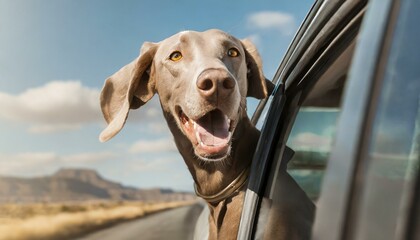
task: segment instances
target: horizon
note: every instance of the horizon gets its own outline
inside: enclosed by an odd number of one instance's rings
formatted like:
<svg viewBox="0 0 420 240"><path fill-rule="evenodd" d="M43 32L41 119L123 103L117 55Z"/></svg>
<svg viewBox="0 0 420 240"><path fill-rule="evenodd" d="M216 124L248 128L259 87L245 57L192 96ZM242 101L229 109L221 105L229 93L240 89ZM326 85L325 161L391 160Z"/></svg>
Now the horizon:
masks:
<svg viewBox="0 0 420 240"><path fill-rule="evenodd" d="M87 168L68 167L63 167L65 168L61 168L54 172L45 175L27 176L20 176L4 175L0 175L0 178L12 178L23 179L27 180L41 178L53 177L63 171L87 171L95 173L97 176L108 182L119 184L123 187L134 188L140 190L152 190L156 189L163 190L168 190L172 191L176 193L193 193L193 191L181 191L183 190L178 191L171 188L161 187L157 186L157 187L144 188L140 188L135 186L125 184L120 182L116 180L111 179L101 173L100 172L99 170Z"/></svg>

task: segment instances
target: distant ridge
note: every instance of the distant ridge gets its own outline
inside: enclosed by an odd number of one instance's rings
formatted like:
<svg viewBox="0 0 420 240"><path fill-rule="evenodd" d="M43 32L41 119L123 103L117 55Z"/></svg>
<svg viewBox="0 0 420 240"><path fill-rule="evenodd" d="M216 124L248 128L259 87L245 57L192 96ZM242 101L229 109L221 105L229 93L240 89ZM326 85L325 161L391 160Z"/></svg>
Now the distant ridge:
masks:
<svg viewBox="0 0 420 240"><path fill-rule="evenodd" d="M58 170L56 173L50 176L27 178L0 176L0 202L52 202L75 201L98 200L128 200L151 201L165 201L188 200L195 198L194 194L182 192L175 192L169 189L140 189L132 187L123 186L122 184L105 179L99 173L94 170L88 169L71 169L67 168Z"/></svg>

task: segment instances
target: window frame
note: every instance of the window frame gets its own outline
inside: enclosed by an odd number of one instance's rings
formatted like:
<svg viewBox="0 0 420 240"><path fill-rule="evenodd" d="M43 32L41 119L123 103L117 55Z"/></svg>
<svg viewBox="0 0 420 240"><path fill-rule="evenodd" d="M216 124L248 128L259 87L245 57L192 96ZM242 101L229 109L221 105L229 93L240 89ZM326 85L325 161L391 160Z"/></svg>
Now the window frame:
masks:
<svg viewBox="0 0 420 240"><path fill-rule="evenodd" d="M341 115L339 120L335 144L328 159L335 159L329 162L325 174L312 234L313 239L352 239L352 223L357 220L357 216L352 216L352 208L356 207L361 184L358 180L358 176L363 173L363 162L366 151L366 142L369 142L371 125L375 116L375 109L381 88L381 76L384 66L387 62L387 54L393 38L387 38L394 29L395 23L398 19L398 6L402 0L371 0L363 21L359 42L353 57L353 61L344 95ZM316 65L316 55L308 56L305 50L321 31L322 27L344 1L316 1L293 41L280 65L273 82L277 84L277 89L271 98L273 99L263 130L262 137L269 129L276 133L271 133L274 141L259 142L252 166L258 168L252 170L246 194L239 232L238 239L253 239L255 230L255 226L258 219L259 204L264 196L263 184L269 189L270 182L268 169L272 166L278 166L281 162L273 162L275 147L282 146L281 153L292 125L293 119L299 108L294 98L300 94L299 85L306 86L307 82L300 82L296 79L304 78L310 70L307 67L309 63ZM417 172L416 181L405 194L407 194L406 203L412 211L405 214L401 221L402 232L398 233L397 239L415 239L419 234L419 220L420 178L420 173ZM261 112L269 101L262 101L259 105L253 118L253 123L257 122ZM273 116L278 119L274 122L270 120ZM261 151L265 151L265 155L261 155ZM254 181L259 178L258 182Z"/></svg>
<svg viewBox="0 0 420 240"><path fill-rule="evenodd" d="M340 161L352 162L353 169L347 169L350 176L346 201L343 206L344 214L340 220L341 231L334 239L359 239L359 237L368 237L375 231L370 229L366 231L358 231L359 235L355 235L357 229L356 224L364 216L356 214L362 205L361 198L367 184L374 183L368 177L369 173L368 167L374 161L368 157L369 147L372 141L373 134L372 130L378 115L378 109L381 103L380 97L386 90L383 85L385 79L387 66L393 57L390 53L394 47L394 41L399 41L395 33L399 23L404 18L406 13L402 12L400 6L409 1L402 0L386 1L373 0L365 21L359 50L355 55L355 62L351 74L353 78L347 93L348 110L345 115L338 131L341 131L340 138L337 137L337 144L341 144L342 148L346 142L348 147L348 135L345 131L350 128L348 120L355 114L354 110L359 106L358 112L362 121L358 135L356 141L357 145L351 155L342 155L343 149L336 149ZM415 226L419 227L419 203L420 169L417 169L414 183L405 183L401 198L400 205L389 206L398 210L398 215L394 235L390 235L388 239L414 239L420 232ZM355 100L360 101L360 87L371 87L365 90L366 98L363 105L354 105ZM331 208L331 202L325 202L324 207ZM332 189L327 186L323 186L334 194ZM326 235L319 238L324 239Z"/></svg>
<svg viewBox="0 0 420 240"><path fill-rule="evenodd" d="M293 124L292 123L299 109L299 95L315 83L313 76L322 76L322 69L327 69L328 58L333 58L341 53L334 48L335 44L350 44L353 38L346 38L347 34L355 37L356 34L351 27L346 33L346 27L365 7L366 1L337 1L333 2L327 1L317 1L303 23L279 67L273 81L277 83L276 88L271 97L272 99L266 120L262 129L262 134L255 153L245 198L238 235L238 239L250 239L254 237L260 204L264 195L271 186L270 171L272 167L278 168L281 164L281 158L275 159L274 155L276 148L280 149L276 154L283 155L286 140ZM259 105L253 118L255 124L256 123L265 104L271 101L262 101ZM336 37L341 34L340 38Z"/></svg>
<svg viewBox="0 0 420 240"><path fill-rule="evenodd" d="M354 188L357 180L356 171L360 164L361 157L366 151L364 143L373 116L369 112L375 99L378 94L376 74L384 45L384 39L389 22L392 6L392 0L371 0L369 4L360 34L360 40L357 46L349 76L348 83L344 96L343 110L340 117L334 146L331 152L330 159L335 159L327 165L327 169L322 186L323 189L317 210L312 234L315 239L346 239L350 236L351 230L349 223L351 216L351 208L358 190Z"/></svg>

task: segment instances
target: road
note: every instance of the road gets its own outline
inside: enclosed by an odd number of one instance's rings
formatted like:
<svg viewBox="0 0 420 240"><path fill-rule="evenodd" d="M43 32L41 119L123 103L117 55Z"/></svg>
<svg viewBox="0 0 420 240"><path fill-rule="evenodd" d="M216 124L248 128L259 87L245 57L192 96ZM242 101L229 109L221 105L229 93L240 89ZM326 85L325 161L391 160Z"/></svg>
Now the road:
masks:
<svg viewBox="0 0 420 240"><path fill-rule="evenodd" d="M195 222L201 212L203 205L198 203L197 204L164 211L157 213L132 221L119 224L112 227L95 232L78 239L79 240L163 240L167 239L176 240L185 240L192 239Z"/></svg>

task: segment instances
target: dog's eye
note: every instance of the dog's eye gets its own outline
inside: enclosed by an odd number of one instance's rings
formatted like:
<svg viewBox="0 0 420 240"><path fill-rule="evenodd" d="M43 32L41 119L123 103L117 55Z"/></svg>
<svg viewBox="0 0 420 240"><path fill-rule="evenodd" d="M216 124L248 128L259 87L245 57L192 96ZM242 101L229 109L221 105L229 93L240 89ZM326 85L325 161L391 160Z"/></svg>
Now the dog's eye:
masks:
<svg viewBox="0 0 420 240"><path fill-rule="evenodd" d="M232 57L236 57L239 56L239 50L235 48L230 48L227 53L228 55L228 56Z"/></svg>
<svg viewBox="0 0 420 240"><path fill-rule="evenodd" d="M183 56L182 56L181 52L177 51L176 51L172 53L171 54L169 57L170 60L173 61L177 61L181 60Z"/></svg>

